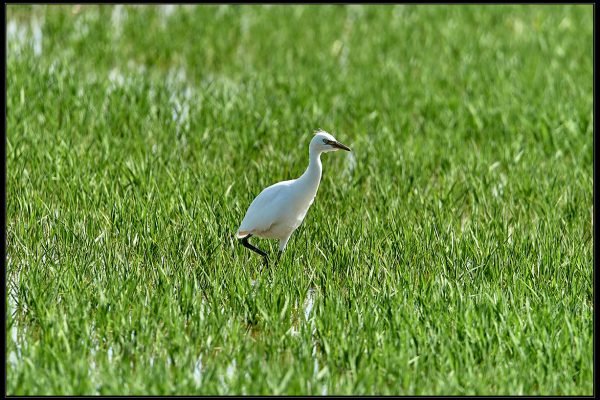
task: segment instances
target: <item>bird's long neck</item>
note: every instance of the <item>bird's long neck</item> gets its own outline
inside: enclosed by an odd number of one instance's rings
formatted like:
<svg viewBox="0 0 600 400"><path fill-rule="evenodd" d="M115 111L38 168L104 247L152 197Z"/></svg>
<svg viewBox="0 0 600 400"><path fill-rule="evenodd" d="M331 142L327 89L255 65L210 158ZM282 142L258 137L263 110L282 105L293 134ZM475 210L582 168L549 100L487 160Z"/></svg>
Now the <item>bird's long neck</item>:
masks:
<svg viewBox="0 0 600 400"><path fill-rule="evenodd" d="M306 190L314 196L315 195L319 185L322 173L322 164L320 158L320 152L316 151L311 148L309 151L309 164L306 170L303 174L298 180L303 182L306 186Z"/></svg>

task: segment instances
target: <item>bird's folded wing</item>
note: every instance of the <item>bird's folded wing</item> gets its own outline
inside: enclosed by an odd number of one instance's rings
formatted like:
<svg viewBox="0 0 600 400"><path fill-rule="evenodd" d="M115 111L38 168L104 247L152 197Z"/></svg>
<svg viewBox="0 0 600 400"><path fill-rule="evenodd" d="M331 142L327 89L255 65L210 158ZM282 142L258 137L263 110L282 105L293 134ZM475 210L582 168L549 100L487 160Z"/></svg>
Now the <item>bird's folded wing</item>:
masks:
<svg viewBox="0 0 600 400"><path fill-rule="evenodd" d="M267 231L277 220L281 204L284 200L281 195L285 187L286 182L280 182L280 183L270 186L263 190L253 201L249 207L243 220L236 234L239 237L243 237L250 233Z"/></svg>

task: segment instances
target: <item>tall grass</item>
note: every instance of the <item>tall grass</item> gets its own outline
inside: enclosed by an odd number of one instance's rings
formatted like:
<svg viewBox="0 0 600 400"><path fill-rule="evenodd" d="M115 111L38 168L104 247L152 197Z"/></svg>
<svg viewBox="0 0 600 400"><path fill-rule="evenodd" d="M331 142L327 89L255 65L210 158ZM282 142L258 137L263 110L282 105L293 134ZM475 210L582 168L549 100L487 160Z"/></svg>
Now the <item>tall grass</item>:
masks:
<svg viewBox="0 0 600 400"><path fill-rule="evenodd" d="M11 6L7 6L7 261L7 394L250 394L591 395L593 367L592 202L593 6ZM251 200L268 184L300 176L306 165L311 131L323 127L352 148L354 153L324 155L324 176L315 202L278 264L261 271L261 259L237 244L233 236ZM261 240L258 245L274 254L277 244Z"/></svg>

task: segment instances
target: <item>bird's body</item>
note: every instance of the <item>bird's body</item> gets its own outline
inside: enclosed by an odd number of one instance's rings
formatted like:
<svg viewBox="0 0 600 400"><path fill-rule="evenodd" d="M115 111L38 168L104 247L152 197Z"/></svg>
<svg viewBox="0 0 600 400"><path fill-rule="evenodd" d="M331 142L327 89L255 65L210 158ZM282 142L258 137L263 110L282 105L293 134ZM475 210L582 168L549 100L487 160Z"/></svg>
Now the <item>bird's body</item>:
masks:
<svg viewBox="0 0 600 400"><path fill-rule="evenodd" d="M309 149L309 165L305 172L297 179L280 182L266 188L255 198L249 207L236 234L237 238L241 239L244 245L248 244L247 239L252 236L279 240L279 247L280 253L284 250L291 235L301 224L314 200L320 183L322 172L322 166L320 158L321 153L341 149L349 151L349 148L336 141L334 137L327 133L320 131L315 136L311 142ZM262 255L266 258L266 254L251 246L246 246Z"/></svg>
<svg viewBox="0 0 600 400"><path fill-rule="evenodd" d="M280 250L283 251L293 231L299 227L316 195L320 181L322 168L319 158L315 159L319 165L311 169L310 165L304 175L297 179L280 182L266 188L256 197L249 207L237 233L237 237L241 238L251 234L263 238L276 239L280 240Z"/></svg>

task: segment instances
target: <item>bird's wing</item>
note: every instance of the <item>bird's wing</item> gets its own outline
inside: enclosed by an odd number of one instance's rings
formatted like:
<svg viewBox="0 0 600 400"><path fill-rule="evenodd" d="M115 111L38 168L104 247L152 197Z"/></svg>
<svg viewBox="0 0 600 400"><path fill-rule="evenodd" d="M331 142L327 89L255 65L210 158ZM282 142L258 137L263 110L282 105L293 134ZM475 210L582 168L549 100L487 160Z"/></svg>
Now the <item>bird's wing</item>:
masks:
<svg viewBox="0 0 600 400"><path fill-rule="evenodd" d="M282 194L288 186L290 181L284 181L265 188L253 201L250 205L243 220L242 221L236 235L239 239L255 231L259 232L268 230L271 226L277 220L282 203L286 200L282 198Z"/></svg>

